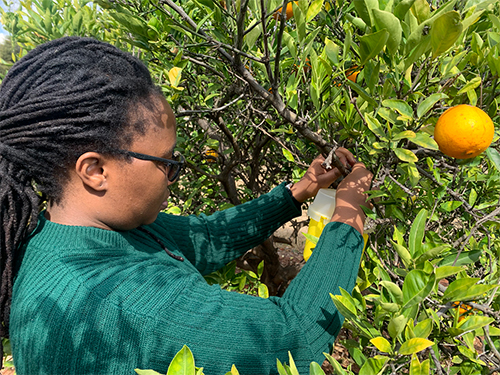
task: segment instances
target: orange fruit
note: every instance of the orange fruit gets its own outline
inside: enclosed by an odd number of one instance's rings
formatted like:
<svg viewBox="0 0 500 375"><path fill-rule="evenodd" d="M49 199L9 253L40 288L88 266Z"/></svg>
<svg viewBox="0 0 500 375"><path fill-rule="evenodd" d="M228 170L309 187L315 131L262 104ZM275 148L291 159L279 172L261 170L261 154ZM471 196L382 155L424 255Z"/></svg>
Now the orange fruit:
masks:
<svg viewBox="0 0 500 375"><path fill-rule="evenodd" d="M454 302L453 305L452 305L455 310L458 309L459 315L458 322L460 322L465 319L467 315L469 315L472 309L472 306L462 302ZM475 303L475 301L472 302Z"/></svg>
<svg viewBox="0 0 500 375"><path fill-rule="evenodd" d="M360 73L360 70L359 70L357 65L354 65L346 71L347 80L348 79L352 81L352 82L356 82L358 74Z"/></svg>
<svg viewBox="0 0 500 375"><path fill-rule="evenodd" d="M288 2L287 4L286 11L286 20L287 20L293 17L293 9L292 2ZM282 7L281 7L273 14L273 18L277 20L278 19L281 17ZM299 1L295 1L296 6L298 2Z"/></svg>
<svg viewBox="0 0 500 375"><path fill-rule="evenodd" d="M206 149L204 153L204 158L205 158L207 162L212 163L216 161L219 155L217 151L213 149Z"/></svg>
<svg viewBox="0 0 500 375"><path fill-rule="evenodd" d="M360 72L362 68L363 67L359 67L356 65L354 65L352 66L346 70L345 71L346 78L353 82L355 82L357 81L357 77ZM342 85L343 84L337 81L334 81L334 83L337 87L341 87Z"/></svg>
<svg viewBox="0 0 500 375"><path fill-rule="evenodd" d="M487 149L493 140L494 132L494 126L492 120L485 112L478 108L470 105L463 104L447 109L439 118L436 124L434 132L434 138L442 152L446 155L459 159L463 159L472 158L480 154Z"/></svg>

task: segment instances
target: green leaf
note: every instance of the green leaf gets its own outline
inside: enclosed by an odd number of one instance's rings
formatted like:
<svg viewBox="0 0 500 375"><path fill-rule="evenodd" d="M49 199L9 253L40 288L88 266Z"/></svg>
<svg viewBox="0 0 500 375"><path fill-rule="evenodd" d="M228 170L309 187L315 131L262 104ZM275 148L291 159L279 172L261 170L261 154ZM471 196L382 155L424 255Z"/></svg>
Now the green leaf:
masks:
<svg viewBox="0 0 500 375"><path fill-rule="evenodd" d="M325 53L328 58L334 65L338 65L339 63L339 55L340 47L332 41L326 37L325 41L325 45L324 49Z"/></svg>
<svg viewBox="0 0 500 375"><path fill-rule="evenodd" d="M264 269L264 260L262 260L259 264L257 270L257 274L259 279L260 279L263 273Z"/></svg>
<svg viewBox="0 0 500 375"><path fill-rule="evenodd" d="M343 53L342 59L345 60L350 52L351 45L352 43L352 32L350 28L349 27L346 31L344 40Z"/></svg>
<svg viewBox="0 0 500 375"><path fill-rule="evenodd" d="M319 364L315 362L311 362L310 367L310 375L325 375L325 372L324 372Z"/></svg>
<svg viewBox="0 0 500 375"><path fill-rule="evenodd" d="M254 27L253 28L250 32L248 32L244 38L245 38L245 42L248 48L253 48L257 40L260 36L262 34L263 28L261 23L260 23ZM286 44L286 39L285 42Z"/></svg>
<svg viewBox="0 0 500 375"><path fill-rule="evenodd" d="M413 5L412 9L412 13L416 15L414 16L416 17L419 24L423 22L429 18L430 14L430 10L429 3L425 0L417 0Z"/></svg>
<svg viewBox="0 0 500 375"><path fill-rule="evenodd" d="M335 372L335 374L342 375L348 375L346 371L343 368L338 361L334 359L331 355L327 353L323 353L328 361L332 366Z"/></svg>
<svg viewBox="0 0 500 375"><path fill-rule="evenodd" d="M496 16L493 14L488 14L488 17L494 26L500 31L500 19Z"/></svg>
<svg viewBox="0 0 500 375"><path fill-rule="evenodd" d="M127 11L120 7L118 7L115 12L111 12L110 14L116 21L122 25L131 32L138 35L148 37L148 27L146 23L140 18L135 16L131 13Z"/></svg>
<svg viewBox="0 0 500 375"><path fill-rule="evenodd" d="M482 250L475 250L471 251L461 252L455 263L455 259L458 257L456 252L447 256L440 262L439 261L439 266L461 266L466 265L477 262L482 254Z"/></svg>
<svg viewBox="0 0 500 375"><path fill-rule="evenodd" d="M299 375L298 369L297 369L291 353L292 352L288 352L289 358L290 367L290 371L291 375Z"/></svg>
<svg viewBox="0 0 500 375"><path fill-rule="evenodd" d="M441 266L435 269L436 277L437 281L447 277L454 275L463 270L463 268L462 267L452 266Z"/></svg>
<svg viewBox="0 0 500 375"><path fill-rule="evenodd" d="M440 206L444 211L449 212L450 212L462 206L463 202L459 201L446 201L448 202L443 202Z"/></svg>
<svg viewBox="0 0 500 375"><path fill-rule="evenodd" d="M495 320L494 318L490 318L485 316L480 316L475 315L468 317L460 322L459 323L457 327L457 328L461 329L465 331L470 331L478 329L483 327L489 324L494 322Z"/></svg>
<svg viewBox="0 0 500 375"><path fill-rule="evenodd" d="M380 306L382 310L392 313L398 312L400 310L400 306L398 304L394 303L392 303L380 302Z"/></svg>
<svg viewBox="0 0 500 375"><path fill-rule="evenodd" d="M465 278L453 281L448 287L444 293L443 300L448 301L468 301L483 295L483 294L496 287L498 285L488 285L480 284L476 285L474 284L481 279L475 278Z"/></svg>
<svg viewBox="0 0 500 375"><path fill-rule="evenodd" d="M283 40L290 53L295 60L297 56L297 48L295 43L295 39L289 34L285 31L283 33ZM327 54L327 55L330 59L330 55ZM337 48L337 55L338 53L338 46Z"/></svg>
<svg viewBox="0 0 500 375"><path fill-rule="evenodd" d="M260 283L258 287L258 296L265 299L269 298L269 293L267 285L263 283Z"/></svg>
<svg viewBox="0 0 500 375"><path fill-rule="evenodd" d="M378 283L388 290L391 295L396 303L402 305L403 303L403 294L401 290L398 285L390 281L384 280L383 280Z"/></svg>
<svg viewBox="0 0 500 375"><path fill-rule="evenodd" d="M490 336L500 336L500 329L492 326L489 327L489 332Z"/></svg>
<svg viewBox="0 0 500 375"><path fill-rule="evenodd" d="M404 355L409 355L414 354L426 349L434 344L434 342L423 338L411 338L402 344L399 350L399 354Z"/></svg>
<svg viewBox="0 0 500 375"><path fill-rule="evenodd" d="M413 353L412 358L410 365L409 374L412 375L421 375L422 373L421 363L420 363L416 354L414 354ZM428 375L428 372L427 374L424 375Z"/></svg>
<svg viewBox="0 0 500 375"><path fill-rule="evenodd" d="M428 214L428 211L422 208L417 215L411 227L409 237L409 248L410 254L414 257L419 254L420 254L420 250L422 246L425 231L425 227Z"/></svg>
<svg viewBox="0 0 500 375"><path fill-rule="evenodd" d="M398 315L400 316L395 316L391 318L388 324L388 331L391 337L394 339L400 334L402 333L405 327L408 320L408 318L403 315Z"/></svg>
<svg viewBox="0 0 500 375"><path fill-rule="evenodd" d="M382 105L386 107L390 108L396 111L402 115L411 118L413 117L413 111L409 104L402 100L396 99L387 99L382 102Z"/></svg>
<svg viewBox="0 0 500 375"><path fill-rule="evenodd" d="M355 10L359 17L364 21L366 25L371 26L372 26L372 10L375 9L379 9L378 0L353 0Z"/></svg>
<svg viewBox="0 0 500 375"><path fill-rule="evenodd" d="M428 149L435 150L439 150L439 147L436 141L428 134L423 132L418 132L420 133L416 133L415 137L410 139L410 141L418 145Z"/></svg>
<svg viewBox="0 0 500 375"><path fill-rule="evenodd" d="M137 369L133 370L139 375L162 375L162 374L153 370L148 369L148 370Z"/></svg>
<svg viewBox="0 0 500 375"><path fill-rule="evenodd" d="M439 245L441 246L434 247L428 250L416 259L415 264L419 264L427 260L432 259L436 257L444 251L448 251L451 247L448 245Z"/></svg>
<svg viewBox="0 0 500 375"><path fill-rule="evenodd" d="M339 295L331 295L332 298L334 298L334 302L337 308L341 313L343 315L347 317L348 315L354 316L358 313L357 312L356 308L349 298Z"/></svg>
<svg viewBox="0 0 500 375"><path fill-rule="evenodd" d="M297 33L299 41L301 44L305 41L306 35L306 25L305 16L300 7L295 4L297 3L293 2L292 1L292 5L294 17L295 22L297 26Z"/></svg>
<svg viewBox="0 0 500 375"><path fill-rule="evenodd" d="M369 103L369 104L373 106L377 106L377 102L358 84L350 80L347 80L346 83L355 91L359 94L359 96Z"/></svg>
<svg viewBox="0 0 500 375"><path fill-rule="evenodd" d="M377 119L370 114L366 114L365 117L368 127L372 132L382 140L384 141L388 141L387 136L382 126Z"/></svg>
<svg viewBox="0 0 500 375"><path fill-rule="evenodd" d="M302 232L302 233L306 238L306 239L310 241L314 244L318 244L317 243L319 239L319 238L308 233Z"/></svg>
<svg viewBox="0 0 500 375"><path fill-rule="evenodd" d="M387 46L388 52L392 55L396 53L398 49L401 42L402 34L402 30L400 20L395 16L393 14L383 10L373 9L372 11L372 15L374 19L374 22L378 30L386 29L390 33L387 42Z"/></svg>
<svg viewBox="0 0 500 375"><path fill-rule="evenodd" d="M441 93L435 93L430 95L426 98L418 105L417 110L417 116L419 119L427 113L435 104L441 100L446 99L449 97L445 94Z"/></svg>
<svg viewBox="0 0 500 375"><path fill-rule="evenodd" d="M500 171L500 154L495 148L489 147L486 151L486 153L488 157L498 171Z"/></svg>
<svg viewBox="0 0 500 375"><path fill-rule="evenodd" d="M394 14L398 19L403 20L407 12L411 7L415 1L416 0L401 0L396 6L394 10Z"/></svg>
<svg viewBox="0 0 500 375"><path fill-rule="evenodd" d="M412 262L412 258L410 252L403 246L391 240L390 240L393 245L393 246L403 262L406 267L408 267Z"/></svg>
<svg viewBox="0 0 500 375"><path fill-rule="evenodd" d="M282 152L285 157L288 161L294 162L295 161L293 156L291 152L288 150L284 148L282 148Z"/></svg>
<svg viewBox="0 0 500 375"><path fill-rule="evenodd" d="M402 139L410 139L415 137L416 135L413 131L407 130L398 133L392 137L391 141L396 141Z"/></svg>
<svg viewBox="0 0 500 375"><path fill-rule="evenodd" d="M417 156L412 152L412 151L400 148L395 148L394 151L397 157L401 160L407 162L417 162L418 160Z"/></svg>
<svg viewBox="0 0 500 375"><path fill-rule="evenodd" d="M168 368L167 375L195 375L195 364L193 355L190 349L185 345L184 345L182 349L177 353L171 362Z"/></svg>
<svg viewBox="0 0 500 375"><path fill-rule="evenodd" d="M324 0L314 0L310 5L307 11L306 20L306 22L308 22L312 20L321 10L323 6Z"/></svg>
<svg viewBox="0 0 500 375"><path fill-rule="evenodd" d="M428 52L431 48L431 40L430 35L426 35L419 39L416 43L416 47L409 48L411 47L407 47L409 50L410 55L405 59L405 64L404 69L406 70L420 58L424 54ZM408 41L405 45L410 46L408 45L414 46L415 44L410 44Z"/></svg>
<svg viewBox="0 0 500 375"><path fill-rule="evenodd" d="M468 29L467 28L476 23L480 19L482 14L485 10L483 9L476 12L475 12L466 18L462 21L463 29L464 31Z"/></svg>
<svg viewBox="0 0 500 375"><path fill-rule="evenodd" d="M168 75L169 81L171 86L177 88L179 85L181 80L182 72L182 68L176 67L174 67L168 71Z"/></svg>
<svg viewBox="0 0 500 375"><path fill-rule="evenodd" d="M336 307L343 316L354 324L360 329L362 333L368 337L372 338L380 335L379 331L368 323L363 321L358 318L358 314L355 307L348 299L343 296L336 295L330 294L330 298L331 297Z"/></svg>
<svg viewBox="0 0 500 375"><path fill-rule="evenodd" d="M277 359L277 367L279 375L289 375L289 374L281 362Z"/></svg>
<svg viewBox="0 0 500 375"><path fill-rule="evenodd" d="M415 187L418 183L420 179L420 174L415 164L411 162L405 165L403 165L407 168L408 174L409 179L412 187Z"/></svg>
<svg viewBox="0 0 500 375"><path fill-rule="evenodd" d="M239 375L239 372L234 364L233 364L231 368L231 371L226 373L225 375Z"/></svg>
<svg viewBox="0 0 500 375"><path fill-rule="evenodd" d="M389 359L390 358L383 356L384 357L377 356L379 357L369 358L361 368L358 374L361 375L371 375L378 374L382 369L385 364Z"/></svg>
<svg viewBox="0 0 500 375"><path fill-rule="evenodd" d="M414 327L413 328L413 333L414 333L416 337L423 338L427 338L430 334L432 332L433 324L433 320L432 318L428 318L420 322Z"/></svg>
<svg viewBox="0 0 500 375"><path fill-rule="evenodd" d="M458 91L457 95L460 95L468 92L469 91L473 90L479 86L480 86L481 82L481 78L479 77L475 77L466 84L463 88Z"/></svg>
<svg viewBox="0 0 500 375"><path fill-rule="evenodd" d="M451 12L444 13L433 22L430 32L433 55L433 59L445 52L451 47L452 47L462 32L463 27L460 15L457 11L449 11Z"/></svg>
<svg viewBox="0 0 500 375"><path fill-rule="evenodd" d="M385 29L376 32L371 34L366 34L359 38L360 45L359 49L360 55L360 65L364 65L367 61L371 59L380 53L385 45L389 37L389 32Z"/></svg>
<svg viewBox="0 0 500 375"><path fill-rule="evenodd" d="M415 305L421 302L425 298L429 295L433 288L435 283L435 274L428 274L424 271L415 269L409 272L406 276L404 281L402 290L403 294L404 304L404 309Z"/></svg>
<svg viewBox="0 0 500 375"><path fill-rule="evenodd" d="M392 349L391 345L388 340L381 336L369 340L379 351L386 353L392 353Z"/></svg>

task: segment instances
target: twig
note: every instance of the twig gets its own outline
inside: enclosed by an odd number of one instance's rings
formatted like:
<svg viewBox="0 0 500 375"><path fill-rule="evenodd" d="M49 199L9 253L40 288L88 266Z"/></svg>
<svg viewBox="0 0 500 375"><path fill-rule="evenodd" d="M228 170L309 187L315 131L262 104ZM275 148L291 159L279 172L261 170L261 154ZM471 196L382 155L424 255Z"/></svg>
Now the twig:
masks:
<svg viewBox="0 0 500 375"><path fill-rule="evenodd" d="M406 193L410 196L414 196L416 195L413 191L402 184L398 181L387 171L386 176L397 185Z"/></svg>
<svg viewBox="0 0 500 375"><path fill-rule="evenodd" d="M461 247L457 253L453 266L454 266L460 254L463 250L465 247L465 243L470 239L477 229L480 226L486 221L500 213L500 207L498 207L490 213L485 216L477 221L473 228L470 231L469 235L463 241L462 238L461 238L456 241L452 244L453 247L457 247L460 242L462 242L462 246Z"/></svg>
<svg viewBox="0 0 500 375"><path fill-rule="evenodd" d="M348 172L335 153L338 148L338 146L334 146L330 151L328 155L322 164L322 167L327 170L332 170L334 165L339 171L340 171L343 176L347 176L349 172ZM332 165L333 162L333 167Z"/></svg>
<svg viewBox="0 0 500 375"><path fill-rule="evenodd" d="M478 216L473 213L473 208L464 199L462 196L446 186L445 186L437 181L433 176L423 169L423 168L416 164L416 166L420 173L421 173L432 181L436 184L441 187L445 187L447 193L454 197L456 199L463 203L464 206L469 213L475 217L477 217Z"/></svg>
<svg viewBox="0 0 500 375"><path fill-rule="evenodd" d="M288 0L284 0L284 4L282 6L282 11L280 15L280 27L278 31L276 42L277 47L276 52L275 59L275 63L274 80L272 80L272 89L274 95L278 95L279 78L280 76L279 71L281 52L281 45L286 23L285 21L285 17L287 5Z"/></svg>
<svg viewBox="0 0 500 375"><path fill-rule="evenodd" d="M485 338L489 345L491 350L495 356L499 361L500 363L500 354L496 348L495 345L491 339L490 335L489 334L489 324L483 327L483 329Z"/></svg>
<svg viewBox="0 0 500 375"><path fill-rule="evenodd" d="M242 94L230 102L220 107L214 108L208 108L200 110L189 110L178 112L177 111L176 117L180 117L201 113L212 113L219 112L225 109L238 101L245 96Z"/></svg>
<svg viewBox="0 0 500 375"><path fill-rule="evenodd" d="M436 374L439 375L443 375L443 370L439 361L437 358L435 353L432 347L430 347L429 350L430 355L432 358L436 366Z"/></svg>
<svg viewBox="0 0 500 375"><path fill-rule="evenodd" d="M261 0L261 12L262 32L264 48L264 59L263 59L266 70L269 78L271 82L274 82L273 74L270 63L270 54L269 50L267 33L266 22L266 12L265 1Z"/></svg>

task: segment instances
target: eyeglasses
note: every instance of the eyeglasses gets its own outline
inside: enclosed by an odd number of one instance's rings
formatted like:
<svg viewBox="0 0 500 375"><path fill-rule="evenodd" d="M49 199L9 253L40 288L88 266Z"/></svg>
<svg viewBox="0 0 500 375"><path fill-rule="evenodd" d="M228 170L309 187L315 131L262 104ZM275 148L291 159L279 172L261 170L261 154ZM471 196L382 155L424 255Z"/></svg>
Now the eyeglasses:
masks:
<svg viewBox="0 0 500 375"><path fill-rule="evenodd" d="M167 175L170 182L173 182L177 180L183 168L185 163L185 159L183 155L175 150L173 156L176 160L167 159L139 153L123 150L119 151L131 157L142 160L151 161L162 163L165 167L165 171Z"/></svg>

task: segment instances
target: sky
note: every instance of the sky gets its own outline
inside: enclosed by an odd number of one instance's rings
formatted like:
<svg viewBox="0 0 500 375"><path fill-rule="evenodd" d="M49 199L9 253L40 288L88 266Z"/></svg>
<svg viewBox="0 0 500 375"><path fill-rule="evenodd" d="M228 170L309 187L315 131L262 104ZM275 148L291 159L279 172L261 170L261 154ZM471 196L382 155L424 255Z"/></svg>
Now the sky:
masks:
<svg viewBox="0 0 500 375"><path fill-rule="evenodd" d="M0 21L0 43L2 42L4 38L8 35L7 31L4 30L3 26ZM11 9L15 9L18 4L19 4L19 0L10 0L7 2L11 3ZM5 5L3 0L0 0L0 6L4 9L8 10L9 8L9 7Z"/></svg>

